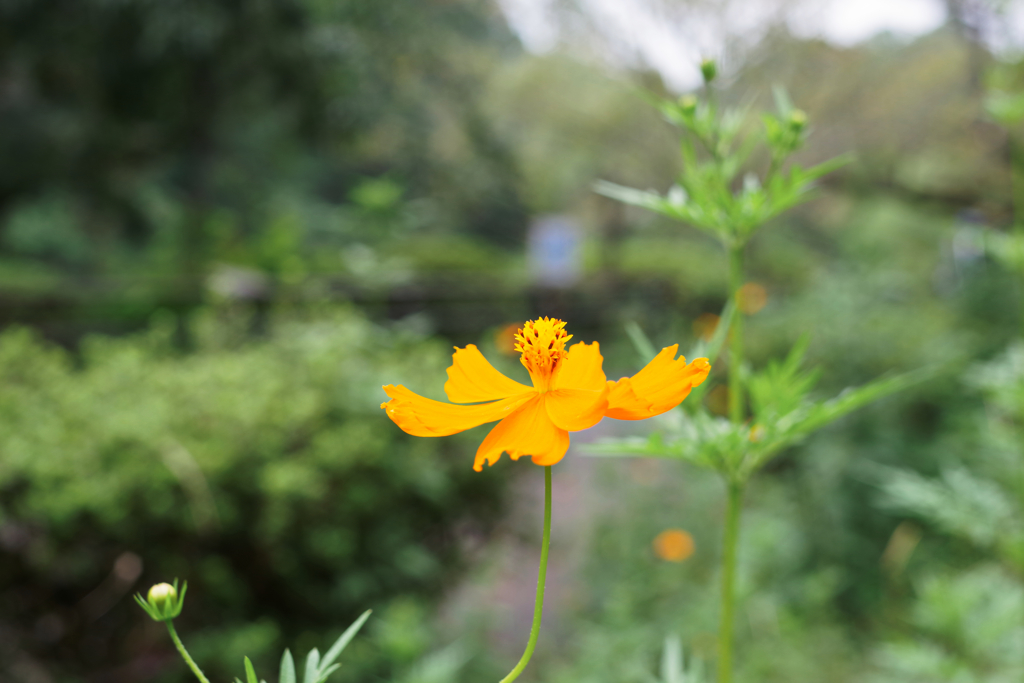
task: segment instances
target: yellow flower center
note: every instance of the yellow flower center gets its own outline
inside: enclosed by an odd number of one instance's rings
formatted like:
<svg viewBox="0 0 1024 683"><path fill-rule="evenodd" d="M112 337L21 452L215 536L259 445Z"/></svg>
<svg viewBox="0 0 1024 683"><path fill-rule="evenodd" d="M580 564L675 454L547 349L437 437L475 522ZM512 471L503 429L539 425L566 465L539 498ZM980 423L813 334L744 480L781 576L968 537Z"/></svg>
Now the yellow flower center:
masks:
<svg viewBox="0 0 1024 683"><path fill-rule="evenodd" d="M535 387L540 391L547 391L551 380L561 361L568 355L564 345L572 336L564 331L565 323L557 319L544 317L533 321L527 321L522 328L518 330L515 336L515 350L521 352L521 362L529 371Z"/></svg>

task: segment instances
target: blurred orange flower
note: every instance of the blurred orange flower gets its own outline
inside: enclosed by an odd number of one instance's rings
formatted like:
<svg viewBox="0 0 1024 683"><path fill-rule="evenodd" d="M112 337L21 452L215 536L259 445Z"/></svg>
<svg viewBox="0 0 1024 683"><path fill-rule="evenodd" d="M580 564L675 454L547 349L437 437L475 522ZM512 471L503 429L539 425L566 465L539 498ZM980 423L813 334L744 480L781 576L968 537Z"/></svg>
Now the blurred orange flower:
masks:
<svg viewBox="0 0 1024 683"><path fill-rule="evenodd" d="M527 455L538 465L552 465L560 461L569 447L569 432L589 428L605 417L633 421L659 415L678 405L695 386L702 384L711 367L706 357L687 363L684 357L676 358L678 344L664 349L636 375L615 381L607 381L598 344L576 343L566 351L565 345L572 336L566 333L562 321L545 317L526 322L516 335L515 349L521 353L521 361L530 373L532 388L500 374L473 344L455 351L444 389L450 404L421 397L403 386L387 385L382 387L391 400L380 405L402 430L412 435L435 437L453 434L500 419L477 450L473 469L481 472L484 462L494 465L504 451L514 460Z"/></svg>
<svg viewBox="0 0 1024 683"><path fill-rule="evenodd" d="M494 341L496 349L501 353L507 355L514 355L516 352L516 335L519 328L517 324L511 324L502 327L494 334Z"/></svg>
<svg viewBox="0 0 1024 683"><path fill-rule="evenodd" d="M740 310L744 313L750 315L754 314L763 309L767 302L767 291L763 285L755 282L748 282L741 286L738 291L738 302Z"/></svg>
<svg viewBox="0 0 1024 683"><path fill-rule="evenodd" d="M659 534L652 543L655 554L663 560L675 562L683 562L693 554L695 546L692 536L686 531L679 529L666 529Z"/></svg>

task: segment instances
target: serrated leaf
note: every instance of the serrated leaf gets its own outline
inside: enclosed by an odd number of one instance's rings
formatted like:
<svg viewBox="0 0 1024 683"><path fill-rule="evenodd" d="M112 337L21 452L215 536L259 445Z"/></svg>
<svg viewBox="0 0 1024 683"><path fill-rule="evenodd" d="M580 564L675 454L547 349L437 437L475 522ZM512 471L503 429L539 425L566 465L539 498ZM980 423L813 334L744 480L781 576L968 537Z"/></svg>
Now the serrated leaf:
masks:
<svg viewBox="0 0 1024 683"><path fill-rule="evenodd" d="M304 683L316 683L319 676L319 667L320 657L318 649L315 648L309 652L306 659L303 680Z"/></svg>
<svg viewBox="0 0 1024 683"><path fill-rule="evenodd" d="M325 667L330 666L336 660L365 623L373 610L366 610L339 638L326 653L320 666Z"/></svg>
<svg viewBox="0 0 1024 683"><path fill-rule="evenodd" d="M244 656L244 661L245 669L246 673L247 683L259 683L259 681L254 670L254 668L249 658Z"/></svg>
<svg viewBox="0 0 1024 683"><path fill-rule="evenodd" d="M293 657L288 648L283 653L281 660L279 678L279 683L296 683L297 676Z"/></svg>

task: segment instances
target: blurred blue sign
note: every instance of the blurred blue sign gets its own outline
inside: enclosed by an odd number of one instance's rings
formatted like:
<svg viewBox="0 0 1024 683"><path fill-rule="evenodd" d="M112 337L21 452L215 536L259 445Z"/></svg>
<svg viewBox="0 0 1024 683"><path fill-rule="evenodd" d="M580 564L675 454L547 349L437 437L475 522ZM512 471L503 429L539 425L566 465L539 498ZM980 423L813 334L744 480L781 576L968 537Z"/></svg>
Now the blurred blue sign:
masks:
<svg viewBox="0 0 1024 683"><path fill-rule="evenodd" d="M527 241L527 260L533 282L542 286L564 288L572 286L580 279L582 272L582 235L578 224L570 217L553 215L539 217L530 226Z"/></svg>

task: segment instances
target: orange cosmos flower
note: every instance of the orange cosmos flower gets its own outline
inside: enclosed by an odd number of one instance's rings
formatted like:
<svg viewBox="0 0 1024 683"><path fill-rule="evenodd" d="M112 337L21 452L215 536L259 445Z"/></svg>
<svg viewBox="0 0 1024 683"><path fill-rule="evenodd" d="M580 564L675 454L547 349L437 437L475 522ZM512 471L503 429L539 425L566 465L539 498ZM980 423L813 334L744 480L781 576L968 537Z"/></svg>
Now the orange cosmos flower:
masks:
<svg viewBox="0 0 1024 683"><path fill-rule="evenodd" d="M598 343L576 343L566 351L565 344L573 337L564 331L565 322L544 317L525 323L515 336L515 347L533 382L532 388L507 377L493 367L473 344L455 351L444 389L451 404L427 399L398 384L382 387L392 400L380 405L404 432L417 436L441 437L499 420L478 449L473 468L481 472L484 462L493 465L505 451L513 460L529 455L535 464L546 466L559 462L569 447L569 432L587 429L606 417L625 420L638 420L659 415L678 405L707 375L711 366L705 357L686 363L685 357L676 358L678 344L664 349L635 376L607 382Z"/></svg>

